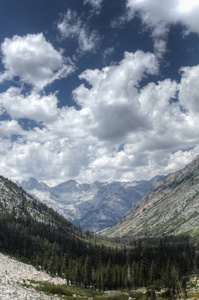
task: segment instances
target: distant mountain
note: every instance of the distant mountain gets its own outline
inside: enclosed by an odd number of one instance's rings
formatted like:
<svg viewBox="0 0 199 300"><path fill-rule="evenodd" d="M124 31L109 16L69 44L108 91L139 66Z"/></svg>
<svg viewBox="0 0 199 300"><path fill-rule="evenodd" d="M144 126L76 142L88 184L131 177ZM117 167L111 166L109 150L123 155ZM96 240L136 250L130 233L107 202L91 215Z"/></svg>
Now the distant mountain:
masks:
<svg viewBox="0 0 199 300"><path fill-rule="evenodd" d="M130 210L115 226L106 229L101 233L110 237L155 237L167 235L174 235L183 234L197 236L199 233L199 155L194 160L183 169L158 180L154 185L154 187L137 203L135 207Z"/></svg>
<svg viewBox="0 0 199 300"><path fill-rule="evenodd" d="M49 189L48 185L47 185L44 183L39 183L36 179L31 177L28 181L27 183L27 181L23 181L20 185L20 183L16 183L27 190L40 189L38 190L45 191L49 191Z"/></svg>
<svg viewBox="0 0 199 300"><path fill-rule="evenodd" d="M87 229L95 232L110 226L114 224L124 216L142 197L153 185L154 183L159 177L156 177L148 181L122 182L117 182L107 183L95 182L92 184L80 184L74 180L70 180L60 184L52 188L48 187L45 183L39 182L34 178L30 178L28 181L24 181L17 183L29 193L61 214L67 219L83 229Z"/></svg>

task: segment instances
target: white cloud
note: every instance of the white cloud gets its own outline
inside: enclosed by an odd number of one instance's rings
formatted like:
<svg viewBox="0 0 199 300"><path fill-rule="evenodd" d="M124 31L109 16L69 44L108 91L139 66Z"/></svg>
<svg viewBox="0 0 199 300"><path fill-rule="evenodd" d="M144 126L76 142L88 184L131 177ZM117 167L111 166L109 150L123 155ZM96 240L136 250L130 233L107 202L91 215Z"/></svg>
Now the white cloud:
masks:
<svg viewBox="0 0 199 300"><path fill-rule="evenodd" d="M81 52L85 52L94 51L99 41L99 36L96 30L90 31L88 27L82 20L80 16L78 16L76 12L69 9L68 9L67 13L63 15L62 19L57 25L57 27L60 33L62 38L76 38L78 42L79 49Z"/></svg>
<svg viewBox="0 0 199 300"><path fill-rule="evenodd" d="M157 62L152 55L137 51L135 54L130 53L126 53L125 58L117 65L98 70L87 70L79 77L89 82L92 87L89 89L82 85L74 91L76 101L89 111L93 121L93 125L91 129L92 134L98 137L100 148L95 149L95 156L90 163L87 172L87 176L104 176L104 178L125 179L133 180L139 178L156 175L173 171L178 167L180 168L184 163L176 162L171 170L171 153L177 149L196 145L199 141L197 134L199 127L198 123L193 121L193 116L184 112L182 105L186 111L189 108L181 100L180 93L178 99L178 92L184 87L185 76L186 78L186 83L192 91L192 98L189 102L189 107L196 104L195 97L198 93L198 88L197 81L198 77L195 66L186 71L186 77L184 68L182 80L179 84L169 79L156 83L149 83L140 90L138 82L142 79L147 68L152 74L157 72ZM193 153L197 153L196 147L186 152L179 152L182 157L193 158ZM192 114L197 118L196 110L192 106ZM120 144L124 144L123 150L118 152L118 148ZM188 160L182 159L182 162L187 162ZM186 86L187 94L190 93ZM177 99L175 102L171 99ZM94 171L98 169L98 173Z"/></svg>
<svg viewBox="0 0 199 300"><path fill-rule="evenodd" d="M104 68L102 71L96 70L86 70L80 77L80 79L84 79L92 85L92 89L88 89L83 85L82 85L74 91L74 96L77 102L82 106L89 109L94 121L92 129L92 134L96 135L99 139L106 140L111 142L123 138L125 139L127 134L132 131L141 131L148 127L148 123L139 110L138 91L137 89L141 80L146 76L150 74L156 74L158 71L158 64L154 55L149 53L144 54L141 50L134 53L130 53L126 52L124 58L119 65Z"/></svg>
<svg viewBox="0 0 199 300"><path fill-rule="evenodd" d="M81 28L82 22L75 11L70 11L72 10L68 9L66 14L64 14L62 19L57 25L57 27L63 37L66 38L72 37L73 38L79 35L79 32Z"/></svg>
<svg viewBox="0 0 199 300"><path fill-rule="evenodd" d="M87 29L81 29L79 33L78 41L79 43L80 50L82 50L84 52L91 51L95 50L96 46L98 43L99 39L98 35L96 31L92 31L89 35L88 32L85 30Z"/></svg>
<svg viewBox="0 0 199 300"><path fill-rule="evenodd" d="M84 0L84 4L88 4L87 3L91 5L93 8L95 13L99 13L102 5L103 0Z"/></svg>
<svg viewBox="0 0 199 300"><path fill-rule="evenodd" d="M16 120L7 120L5 121L0 121L0 137L5 137L7 138L12 136L13 135L24 135L25 133L20 126Z"/></svg>
<svg viewBox="0 0 199 300"><path fill-rule="evenodd" d="M195 32L199 34L199 25L198 21L199 9L199 0L193 0L190 1L186 0L169 0L165 1L153 0L127 0L126 6L128 13L127 19L132 19L138 11L144 25L152 30L152 36L154 40L154 50L160 58L166 50L166 40L170 25L180 23L184 25L186 29L185 32L187 33L191 32Z"/></svg>
<svg viewBox="0 0 199 300"><path fill-rule="evenodd" d="M87 70L81 74L80 78L90 84L90 89L83 84L74 91L75 100L81 105L81 109L77 110L73 107L66 107L58 108L58 102L57 95L39 95L35 91L25 96L18 88L10 88L0 95L0 102L3 108L11 117L12 121L1 121L0 128L3 136L7 131L7 139L1 139L0 148L0 165L1 171L5 176L15 179L27 178L33 176L48 183L55 184L71 178L74 178L82 182L98 180L135 180L149 178L158 174L165 174L182 167L196 155L199 149L199 140L198 107L197 103L199 70L198 66L183 68L180 73L182 77L179 83L168 79L156 83L150 82L141 88L142 79L158 73L158 62L154 54L138 51L134 53L126 52L123 59L117 64L101 69ZM40 126L23 131L16 120L21 118L26 118L39 122ZM12 135L21 135L12 141Z"/></svg>
<svg viewBox="0 0 199 300"><path fill-rule="evenodd" d="M74 67L72 63L69 59L65 59L62 55L62 53L57 51L44 37L42 33L38 34L30 34L21 37L16 35L12 39L6 38L1 46L2 56L3 57L2 61L5 69L4 73L0 74L0 82L2 82L7 79L7 80L11 80L15 78L19 77L22 83L27 83L38 89L40 89L58 79L63 77L67 77L70 73L74 71Z"/></svg>
<svg viewBox="0 0 199 300"><path fill-rule="evenodd" d="M199 87L198 83L199 79L199 65L192 67L184 67L180 69L182 78L181 83L179 94L179 98L181 103L185 108L189 110L189 113L199 113L198 97L199 93Z"/></svg>
<svg viewBox="0 0 199 300"><path fill-rule="evenodd" d="M164 1L152 0L144 0L140 1L136 0L128 0L126 5L129 10L129 17L133 17L135 12L135 11L139 11L141 15L143 22L149 26L157 30L157 36L164 34L166 29L167 24L182 22L183 24L187 26L187 30L190 31L199 33L199 25L197 21L198 20L199 4L199 0L186 1L188 0L179 0L175 1L171 0ZM161 26L160 29L156 27Z"/></svg>
<svg viewBox="0 0 199 300"><path fill-rule="evenodd" d="M88 165L87 148L89 147L78 141L78 147L77 147L66 139L61 139L57 137L53 140L44 142L32 141L27 141L23 138L11 143L4 143L4 150L0 148L1 162L0 160L1 172L6 176L18 180L22 178L29 178L30 176L34 176L40 180L44 180L49 183L54 184L59 182L63 182L67 178L72 178L79 175L80 170L81 170Z"/></svg>
<svg viewBox="0 0 199 300"><path fill-rule="evenodd" d="M169 157L167 164L166 168L165 166L165 171L168 173L174 172L172 171L181 169L190 162L194 159L199 152L199 146L198 146L193 149L186 151L179 150L175 152L170 154Z"/></svg>
<svg viewBox="0 0 199 300"><path fill-rule="evenodd" d="M3 108L11 117L15 119L24 118L35 120L37 122L43 122L47 123L54 120L57 116L57 101L58 103L57 97L53 94L46 96L45 95L41 96L37 93L33 92L30 94L25 96L21 93L21 89L12 87L11 87L5 92L0 94L0 103Z"/></svg>

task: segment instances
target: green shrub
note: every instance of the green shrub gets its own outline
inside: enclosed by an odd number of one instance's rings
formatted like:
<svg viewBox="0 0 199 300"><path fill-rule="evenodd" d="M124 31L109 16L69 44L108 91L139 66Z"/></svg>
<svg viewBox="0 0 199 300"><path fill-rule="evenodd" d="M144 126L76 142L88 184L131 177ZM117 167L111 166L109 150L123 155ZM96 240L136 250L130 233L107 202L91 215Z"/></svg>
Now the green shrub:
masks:
<svg viewBox="0 0 199 300"><path fill-rule="evenodd" d="M69 288L63 285L56 285L48 283L43 283L43 284L35 288L40 291L42 291L48 293L62 295L68 296L72 296L73 294L69 289Z"/></svg>

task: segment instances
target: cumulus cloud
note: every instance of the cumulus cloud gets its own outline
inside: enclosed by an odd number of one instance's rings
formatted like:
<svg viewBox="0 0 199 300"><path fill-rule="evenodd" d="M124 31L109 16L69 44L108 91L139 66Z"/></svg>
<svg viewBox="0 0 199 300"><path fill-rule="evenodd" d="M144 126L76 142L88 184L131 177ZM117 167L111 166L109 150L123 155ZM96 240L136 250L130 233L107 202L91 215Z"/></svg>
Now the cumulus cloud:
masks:
<svg viewBox="0 0 199 300"><path fill-rule="evenodd" d="M199 4L198 0L193 0L189 1L185 0L179 0L175 1L171 0L166 1L150 0L127 0L126 4L127 12L127 19L132 19L135 15L135 13L139 13L139 15L144 25L152 31L152 36L154 40L154 49L160 58L166 50L166 38L171 24L175 24L180 23L185 26L185 33L195 32L199 34L199 25L198 20L199 8Z"/></svg>
<svg viewBox="0 0 199 300"><path fill-rule="evenodd" d="M133 17L136 11L139 11L142 19L145 24L153 28L154 28L154 34L157 36L164 35L167 30L167 25L172 23L176 23L180 22L184 24L189 32L195 32L199 33L199 25L197 21L198 17L199 9L199 2L196 0L186 1L188 0L180 0L174 1L170 0L166 1L150 0L127 0L126 6L129 11L129 18Z"/></svg>
<svg viewBox="0 0 199 300"><path fill-rule="evenodd" d="M34 136L34 140L31 140L31 138L33 131L29 131L27 138L25 137L20 138L13 142L9 142L0 138L1 144L0 148L1 162L0 160L1 172L6 176L18 180L23 177L28 179L31 175L50 184L56 184L70 178L75 178L79 176L79 172L87 167L89 162L88 151L88 143L86 143L82 140L75 141L68 138L61 138L57 135L52 139L40 141L39 142L41 131ZM54 132L50 132L48 137L52 137Z"/></svg>
<svg viewBox="0 0 199 300"><path fill-rule="evenodd" d="M14 135L24 135L25 133L20 126L16 120L7 120L5 121L0 121L0 137L6 137L6 138L10 137Z"/></svg>
<svg viewBox="0 0 199 300"><path fill-rule="evenodd" d="M0 76L0 84L5 80L11 80L16 78L20 79L22 83L30 84L32 86L37 89L41 89L47 85L60 78L67 77L70 73L74 71L74 67L70 59L65 59L62 55L62 53L56 50L45 38L42 33L38 34L29 34L25 36L15 36L11 39L7 38L4 41L1 46L2 60L5 70Z"/></svg>
<svg viewBox="0 0 199 300"><path fill-rule="evenodd" d="M80 16L78 16L76 12L69 9L68 9L67 13L63 15L61 20L60 21L57 25L58 30L60 33L62 38L76 38L78 42L78 46L80 51L83 52L87 52L95 50L97 44L98 44L99 40L99 36L96 30L90 31L88 27L82 20Z"/></svg>
<svg viewBox="0 0 199 300"><path fill-rule="evenodd" d="M197 65L193 67L184 67L180 70L182 78L181 83L179 94L179 97L181 104L189 110L189 113L199 113L198 97L199 93L199 86L197 85L199 78L199 65Z"/></svg>
<svg viewBox="0 0 199 300"><path fill-rule="evenodd" d="M134 53L125 52L123 59L117 64L106 67L102 69L86 70L80 75L80 79L90 84L83 84L74 90L74 96L81 109L77 110L73 107L66 107L58 108L58 100L56 94L42 96L35 92L25 95L18 88L10 88L5 92L0 94L0 102L3 110L9 114L12 120L0 122L0 127L3 133L7 129L7 136L4 140L1 136L0 151L1 158L0 163L1 172L6 176L15 179L21 179L21 173L26 178L34 175L39 180L48 180L48 184L55 184L71 178L84 182L98 180L135 180L149 178L158 174L166 174L182 167L196 155L199 149L199 140L198 107L197 103L199 70L199 66L187 67L180 70L181 79L178 83L169 79L157 82L150 82L143 86L142 80L149 76L158 74L158 61L154 54L138 51ZM27 118L36 121L40 126L36 125L24 132L18 124L19 118ZM12 140L12 135L19 135L17 139Z"/></svg>
<svg viewBox="0 0 199 300"><path fill-rule="evenodd" d="M196 67L181 69L182 81L178 83L169 79L160 81L156 84L152 82L140 89L139 83L142 79L147 68L152 74L156 74L158 66L157 60L152 55L141 52L135 53L126 53L124 59L117 65L105 68L101 70L86 70L80 77L88 82L92 87L89 89L82 85L74 91L76 101L89 111L93 121L92 134L96 136L100 142L101 147L95 150L95 156L90 163L87 172L87 176L93 176L94 170L101 170L105 178L111 178L127 180L131 180L145 176L166 173L181 167L183 163L179 163L180 159L177 160L175 155L169 154L187 144L188 150L177 152L182 158L182 162L186 163L193 158L197 148L191 147L198 144L198 138L196 133L198 129L198 123L193 121L193 116L198 117L194 108L196 101L195 97L198 93L197 79L199 78ZM192 89L191 98L186 104L181 97L181 90L186 88L188 96L189 88ZM121 151L119 144L124 144ZM151 67L156 63L156 68ZM175 164L170 162L175 159ZM183 157L187 157L186 161Z"/></svg>
<svg viewBox="0 0 199 300"><path fill-rule="evenodd" d="M57 98L54 93L47 96L40 96L37 92L33 92L30 94L25 96L21 93L21 89L12 87L11 87L5 92L0 94L0 103L3 108L12 118L16 119L25 118L33 120L37 122L43 122L47 123L54 120L57 116L57 102L58 102Z"/></svg>
<svg viewBox="0 0 199 300"><path fill-rule="evenodd" d="M74 96L79 105L90 110L94 120L94 124L91 131L100 139L112 142L125 137L129 132L143 130L149 126L149 125L143 114L139 111L138 88L140 81L146 76L150 74L156 74L158 71L158 64L154 55L149 53L144 53L140 50L135 53L126 52L123 60L117 65L103 68L102 71L96 70L87 70L80 75L80 79L86 80L93 87L89 89L82 85L74 91Z"/></svg>

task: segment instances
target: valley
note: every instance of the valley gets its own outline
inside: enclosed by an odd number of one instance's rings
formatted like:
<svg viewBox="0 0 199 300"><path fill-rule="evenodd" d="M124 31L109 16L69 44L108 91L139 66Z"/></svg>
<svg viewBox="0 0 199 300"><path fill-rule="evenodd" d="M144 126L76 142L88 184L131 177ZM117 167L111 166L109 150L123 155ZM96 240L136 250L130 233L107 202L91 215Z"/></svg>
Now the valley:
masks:
<svg viewBox="0 0 199 300"><path fill-rule="evenodd" d="M199 300L199 83L199 0L52 0L30 1L24 0L0 0L0 300Z"/></svg>
<svg viewBox="0 0 199 300"><path fill-rule="evenodd" d="M10 290L10 299L23 299L25 294L28 300L34 295L35 299L47 299L48 296L69 299L80 297L84 298L126 300L131 298L140 299L166 299L197 297L198 293L199 247L198 238L199 227L198 216L199 166L199 155L191 163L181 170L161 178L155 182L153 186L117 224L103 230L98 234L83 230L80 226L76 226L50 207L31 196L20 186L2 176L0 178L0 252L10 255L19 262L12 261L8 262L8 258L1 254L0 292L7 297ZM77 182L71 181L54 188L54 193L65 195L69 188L76 196L82 188L85 199L85 189L90 191L90 187L81 186ZM34 178L26 183L31 191L40 190L49 191L49 187L42 183L38 183ZM28 275L19 270L22 263L28 264L31 269L34 265L35 271L29 271L28 266L24 268ZM112 191L116 191L115 182L112 186ZM20 273L15 274L17 268ZM38 297L36 293L41 293Z"/></svg>
<svg viewBox="0 0 199 300"><path fill-rule="evenodd" d="M152 187L154 183L160 176L158 176L148 181L122 182L114 182L110 183L106 182L95 182L92 184L80 184L76 181L70 180L51 188L44 183L38 182L35 178L31 178L27 181L23 181L17 184L27 191L31 195L50 207L62 215L67 219L83 229L95 232L101 230L114 224L122 218L144 195Z"/></svg>

